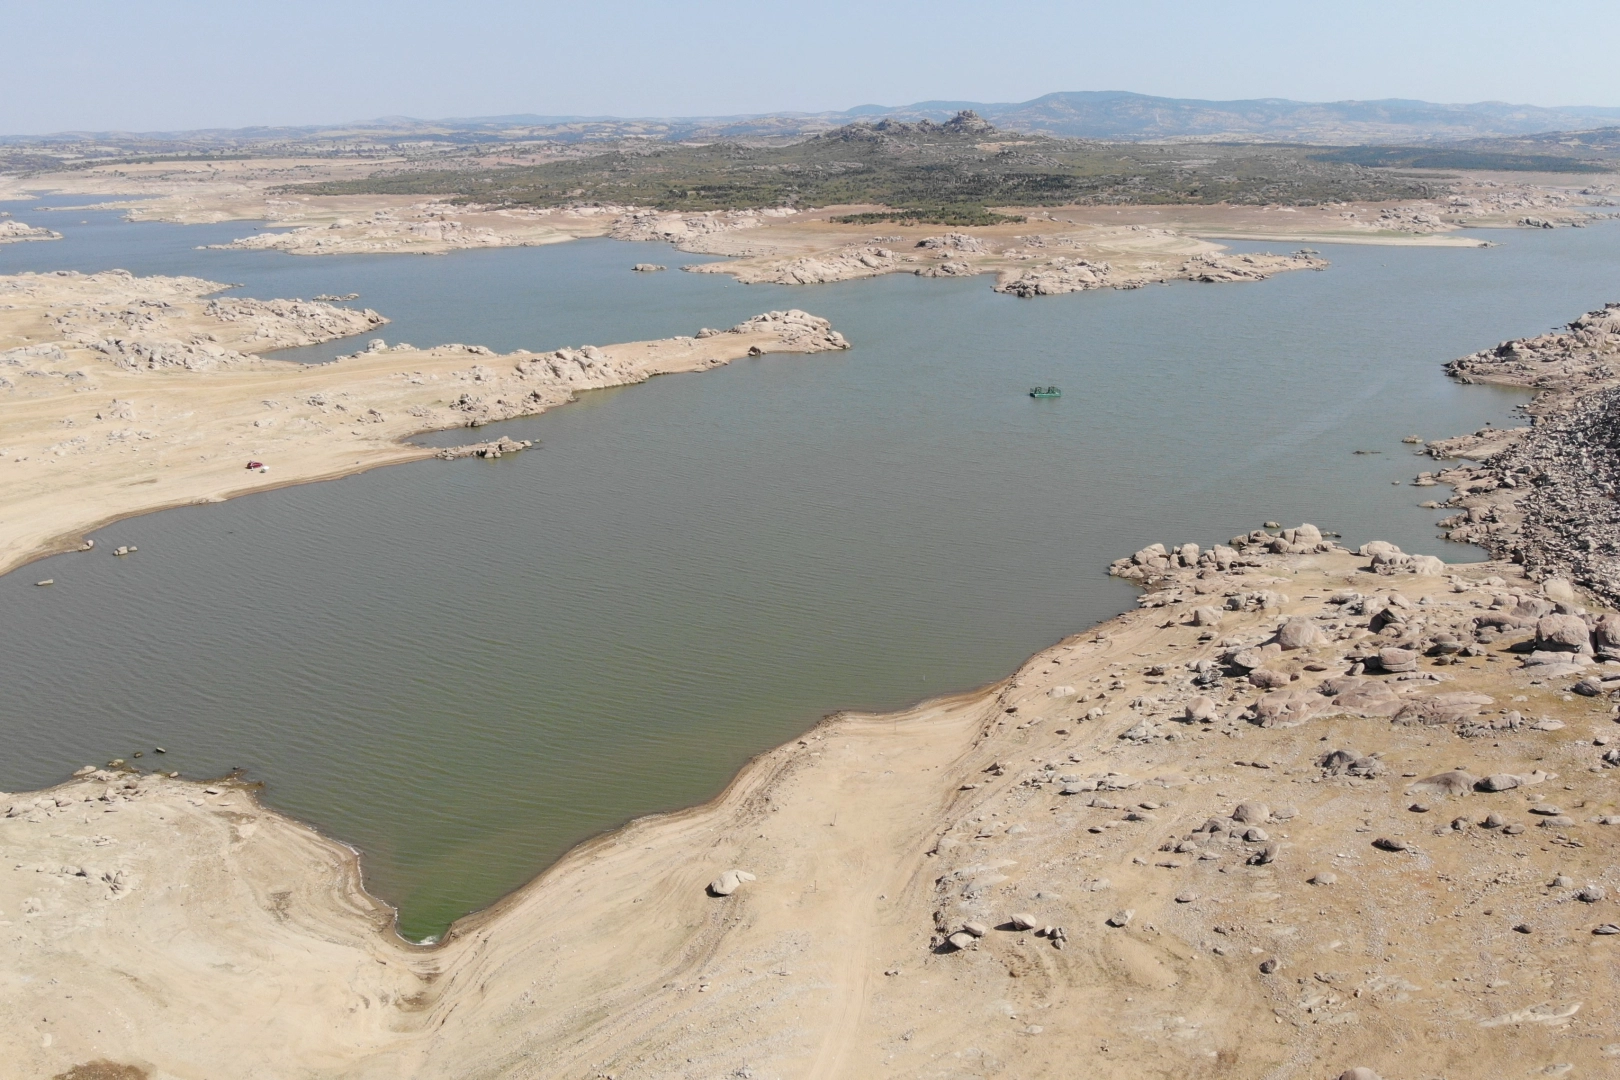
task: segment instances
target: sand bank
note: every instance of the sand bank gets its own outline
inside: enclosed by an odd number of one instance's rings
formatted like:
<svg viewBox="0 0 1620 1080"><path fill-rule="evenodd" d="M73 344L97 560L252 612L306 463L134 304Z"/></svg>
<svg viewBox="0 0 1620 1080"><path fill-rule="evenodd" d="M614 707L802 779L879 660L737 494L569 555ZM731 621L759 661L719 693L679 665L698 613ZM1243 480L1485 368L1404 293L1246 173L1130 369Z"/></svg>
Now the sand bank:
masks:
<svg viewBox="0 0 1620 1080"><path fill-rule="evenodd" d="M763 352L813 352L848 347L826 322L798 311L771 312L732 328L651 342L498 355L481 346L448 345L425 350L375 340L363 351L330 364L308 365L262 359L257 353L323 341L376 328L387 320L376 313L305 301L263 301L214 295L226 286L193 278L138 277L115 271L93 275L58 273L0 278L0 501L0 573L48 552L77 547L83 533L108 521L169 506L215 501L278 485L330 478L437 453L402 441L413 434L539 413L586 390L639 382L658 374L702 370ZM246 469L249 461L261 462L268 471Z"/></svg>
<svg viewBox="0 0 1620 1080"><path fill-rule="evenodd" d="M1319 1076L1366 1064L1388 1077L1538 1072L1563 1063L1600 1075L1613 1054L1615 937L1592 933L1618 917L1613 852L1620 819L1603 745L1615 728L1607 701L1564 693L1580 672L1521 666L1550 600L1505 565L1480 564L1444 573L1381 548L1364 557L1292 534L1205 553L1145 551L1125 564L1156 582L1137 610L1035 656L1005 683L889 716L841 715L754 762L710 805L634 823L577 849L541 877L426 950L393 937L385 909L359 891L354 854L256 803L251 789L103 769L50 790L5 798L0 830L13 865L0 874L10 1009L0 1035L21 1074L47 1076L96 1060L131 1066L146 1076L532 1077L1054 1075L1084 1056L1116 1076ZM704 887L734 868L754 875L723 898ZM1592 656L1558 644L1571 667L1602 673Z"/></svg>

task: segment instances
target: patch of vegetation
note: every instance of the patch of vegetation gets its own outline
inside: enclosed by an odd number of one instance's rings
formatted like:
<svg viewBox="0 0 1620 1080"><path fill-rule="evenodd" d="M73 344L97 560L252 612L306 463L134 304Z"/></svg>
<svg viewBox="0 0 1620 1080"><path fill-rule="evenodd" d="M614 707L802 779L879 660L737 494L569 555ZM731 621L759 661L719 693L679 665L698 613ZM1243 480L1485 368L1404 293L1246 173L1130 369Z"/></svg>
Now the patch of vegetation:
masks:
<svg viewBox="0 0 1620 1080"><path fill-rule="evenodd" d="M1315 160L1381 168L1393 167L1423 169L1479 170L1584 173L1607 172L1611 169L1601 163L1562 156L1483 151L1440 147L1358 146L1321 151L1312 155Z"/></svg>
<svg viewBox="0 0 1620 1080"><path fill-rule="evenodd" d="M549 206L583 203L635 204L673 211L876 204L910 213L972 217L996 206L1150 203L1217 203L1309 205L1330 201L1423 198L1439 193L1444 186L1429 178L1403 175L1350 162L1316 160L1307 147L1245 144L1110 144L999 132L970 112L944 124L886 121L850 125L789 145L627 143L605 153L527 166L379 173L362 180L299 185L285 190L307 194L416 194L475 204Z"/></svg>
<svg viewBox="0 0 1620 1080"><path fill-rule="evenodd" d="M829 219L833 223L867 225L890 223L910 225L917 224L933 224L949 226L984 226L1008 223L1023 223L1028 219L1023 215L999 213L975 206L925 208L883 212L867 212L836 216Z"/></svg>

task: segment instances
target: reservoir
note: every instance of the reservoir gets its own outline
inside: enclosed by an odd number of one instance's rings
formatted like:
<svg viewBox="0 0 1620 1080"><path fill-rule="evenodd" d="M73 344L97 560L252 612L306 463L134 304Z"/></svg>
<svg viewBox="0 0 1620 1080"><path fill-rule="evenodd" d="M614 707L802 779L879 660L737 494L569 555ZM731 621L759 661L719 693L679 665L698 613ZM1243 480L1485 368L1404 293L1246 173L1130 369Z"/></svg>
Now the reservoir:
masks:
<svg viewBox="0 0 1620 1080"><path fill-rule="evenodd" d="M634 816L708 800L748 758L841 709L884 710L998 680L1034 651L1131 606L1135 590L1105 575L1108 562L1154 541L1213 543L1268 521L1311 521L1354 544L1377 538L1458 561L1481 553L1442 542L1422 500L1448 494L1406 483L1433 463L1399 441L1512 423L1518 392L1451 383L1442 362L1509 337L1539 333L1620 295L1620 227L1497 232L1493 249L1327 247L1331 268L1242 285L1179 285L1025 300L993 294L989 278L929 281L904 275L812 287L749 286L674 269L701 256L604 240L438 256L300 257L198 248L249 233L252 226L128 224L109 211L40 211L38 204L6 204L19 219L63 231L64 241L0 246L0 273L63 268L199 275L262 298L351 293L393 320L379 335L423 347L454 341L506 350L627 341L729 326L760 311L796 306L828 318L855 346L842 354L768 356L585 396L576 404L477 433L539 440L536 449L496 461L424 462L125 521L96 532L97 553L56 556L0 579L0 789L50 785L78 766L131 755L198 778L238 769L265 783L264 800L361 849L369 888L401 909L401 931L422 938L527 880L576 842ZM355 339L297 351L293 359L320 361L364 345ZM1031 400L1029 387L1061 385L1060 400ZM631 274L636 261L668 263L668 274ZM102 557L122 543L140 547L133 558ZM467 442L464 430L424 441Z"/></svg>

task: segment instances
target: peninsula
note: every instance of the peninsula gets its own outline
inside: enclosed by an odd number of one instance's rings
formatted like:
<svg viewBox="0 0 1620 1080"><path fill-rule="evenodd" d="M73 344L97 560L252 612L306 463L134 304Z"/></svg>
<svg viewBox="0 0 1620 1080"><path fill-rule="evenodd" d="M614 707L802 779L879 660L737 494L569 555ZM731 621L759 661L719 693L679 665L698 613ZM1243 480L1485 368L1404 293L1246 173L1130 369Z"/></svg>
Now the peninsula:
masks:
<svg viewBox="0 0 1620 1080"><path fill-rule="evenodd" d="M84 533L112 520L175 505L217 501L269 487L336 477L388 464L463 453L500 454L511 446L476 444L454 452L407 443L410 435L539 413L588 390L639 382L658 374L705 370L750 355L848 348L826 321L796 310L768 312L731 328L657 341L503 354L475 345L443 345L423 350L374 338L363 350L332 363L312 365L266 359L256 354L371 331L387 321L379 313L312 301L263 301L218 295L228 286L195 278L145 277L112 271L91 275L68 272L0 277L0 400L8 417L0 450L0 573L50 552L77 548Z"/></svg>

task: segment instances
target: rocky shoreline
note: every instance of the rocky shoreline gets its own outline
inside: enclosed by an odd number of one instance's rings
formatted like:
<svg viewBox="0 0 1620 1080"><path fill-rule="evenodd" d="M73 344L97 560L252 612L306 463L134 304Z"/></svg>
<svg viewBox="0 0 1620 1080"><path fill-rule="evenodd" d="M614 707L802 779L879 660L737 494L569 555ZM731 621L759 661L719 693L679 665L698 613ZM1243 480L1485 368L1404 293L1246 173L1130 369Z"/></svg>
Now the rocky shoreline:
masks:
<svg viewBox="0 0 1620 1080"><path fill-rule="evenodd" d="M1444 522L1450 539L1477 544L1497 557L1521 564L1532 578L1565 577L1610 603L1620 603L1620 456L1620 304L1610 304L1548 334L1513 340L1451 362L1446 369L1457 380L1521 387L1539 392L1524 408L1533 424L1509 430L1484 429L1471 435L1429 443L1427 453L1440 460L1468 459L1466 463L1419 475L1418 485L1449 484L1456 493L1443 504L1462 511Z"/></svg>
<svg viewBox="0 0 1620 1080"><path fill-rule="evenodd" d="M144 277L111 270L93 275L65 272L0 277L0 402L11 421L0 434L0 502L8 508L0 528L0 573L47 553L79 549L84 532L119 518L175 505L216 501L269 487L328 478L436 454L408 440L421 432L475 426L538 413L573 400L582 391L640 382L657 374L703 370L767 352L813 353L850 347L826 321L798 310L768 312L729 328L656 341L498 354L485 347L454 344L425 349L373 339L364 349L331 363L311 365L263 359L261 352L324 341L376 329L388 321L378 313L304 300L260 300L216 295L227 286L194 278ZM448 456L500 457L521 447L511 440L456 448Z"/></svg>

